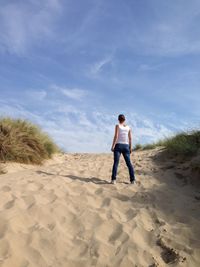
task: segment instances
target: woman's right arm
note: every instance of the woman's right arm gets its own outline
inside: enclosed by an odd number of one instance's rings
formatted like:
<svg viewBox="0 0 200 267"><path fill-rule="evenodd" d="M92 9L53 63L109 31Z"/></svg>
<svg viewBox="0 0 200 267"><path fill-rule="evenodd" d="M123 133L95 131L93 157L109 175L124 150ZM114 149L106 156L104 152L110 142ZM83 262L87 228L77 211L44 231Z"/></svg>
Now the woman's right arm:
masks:
<svg viewBox="0 0 200 267"><path fill-rule="evenodd" d="M130 154L132 151L132 135L131 128L128 133L129 142Z"/></svg>
<svg viewBox="0 0 200 267"><path fill-rule="evenodd" d="M118 125L116 125L115 128L115 132L112 145L111 150L112 151L114 151L114 149L118 136Z"/></svg>

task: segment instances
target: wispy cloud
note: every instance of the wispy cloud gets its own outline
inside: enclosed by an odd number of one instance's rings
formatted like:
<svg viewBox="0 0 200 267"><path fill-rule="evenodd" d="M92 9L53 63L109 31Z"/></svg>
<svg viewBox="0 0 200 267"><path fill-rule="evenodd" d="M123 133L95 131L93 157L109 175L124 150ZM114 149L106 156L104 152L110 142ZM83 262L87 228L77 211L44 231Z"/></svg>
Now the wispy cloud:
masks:
<svg viewBox="0 0 200 267"><path fill-rule="evenodd" d="M74 100L78 100L79 101L83 99L84 97L88 95L88 91L83 89L75 88L68 88L55 85L51 85L53 86L49 87L57 91L58 92L62 93L63 95Z"/></svg>
<svg viewBox="0 0 200 267"><path fill-rule="evenodd" d="M28 97L32 99L33 100L40 100L38 101L44 100L47 95L47 92L44 90L35 90L31 89L27 91L25 91L25 92L27 96Z"/></svg>
<svg viewBox="0 0 200 267"><path fill-rule="evenodd" d="M113 137L115 124L117 123L117 115L107 110L101 111L94 108L89 114L82 109L75 107L69 107L59 102L52 107L48 112L41 113L29 110L29 108L18 104L14 104L10 105L8 101L0 101L0 114L18 118L18 117L28 119L42 127L44 131L48 132L55 140L59 145L67 151L74 152L109 152ZM141 116L136 113L127 112L128 123L131 127L133 132L133 140L134 144L138 142L143 143L154 141L166 136L168 136L173 133L170 129L161 124L156 124L148 118Z"/></svg>
<svg viewBox="0 0 200 267"><path fill-rule="evenodd" d="M111 64L112 62L112 58L114 57L110 56L108 56L106 57L101 60L96 62L90 66L90 72L89 70L90 75L95 76L96 76L101 73L101 72L103 69L107 64Z"/></svg>
<svg viewBox="0 0 200 267"><path fill-rule="evenodd" d="M0 17L0 51L8 51L12 54L22 55L28 51L31 46L36 44L42 40L46 38L51 39L54 37L54 25L56 17L60 14L61 10L61 3L57 0L35 1L30 0L25 2L5 2L5 4L1 4Z"/></svg>
<svg viewBox="0 0 200 267"><path fill-rule="evenodd" d="M138 27L133 27L130 35L127 39L131 47L136 51L140 53L163 56L177 56L191 54L200 54L200 37L197 31L198 25L200 21L199 16L200 2L195 0L189 2L184 0L182 1L169 2L157 1L151 1L151 8L150 17L145 18L144 26Z"/></svg>
<svg viewBox="0 0 200 267"><path fill-rule="evenodd" d="M77 89L76 88L72 89L62 89L62 93L66 96L73 99L77 100L81 100L82 98L86 96L86 91L81 89Z"/></svg>
<svg viewBox="0 0 200 267"><path fill-rule="evenodd" d="M144 72L147 71L155 71L160 70L160 68L165 64L147 64L143 63L138 66L138 71Z"/></svg>
<svg viewBox="0 0 200 267"><path fill-rule="evenodd" d="M199 32L200 18L199 14L200 4L199 0L161 1L157 0L145 1L119 1L109 0L93 1L31 0L9 1L3 0L1 4L0 17L0 82L1 97L0 114L26 118L38 123L55 138L60 145L70 151L109 151L114 131L113 126L116 122L118 111L123 109L133 130L134 142L144 143L153 141L178 130L187 128L199 121L199 99L200 39Z"/></svg>

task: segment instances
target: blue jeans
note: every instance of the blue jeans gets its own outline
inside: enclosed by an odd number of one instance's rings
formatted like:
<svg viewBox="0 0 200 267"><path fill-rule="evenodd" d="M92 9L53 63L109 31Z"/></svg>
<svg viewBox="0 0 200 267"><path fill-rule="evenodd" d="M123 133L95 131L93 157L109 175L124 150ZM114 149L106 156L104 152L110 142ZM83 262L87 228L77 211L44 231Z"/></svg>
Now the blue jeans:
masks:
<svg viewBox="0 0 200 267"><path fill-rule="evenodd" d="M112 180L116 180L117 170L121 153L122 153L127 166L129 171L130 181L134 181L135 179L134 173L134 169L131 162L130 157L130 149L128 144L117 143L115 146L114 151L114 162L112 170Z"/></svg>

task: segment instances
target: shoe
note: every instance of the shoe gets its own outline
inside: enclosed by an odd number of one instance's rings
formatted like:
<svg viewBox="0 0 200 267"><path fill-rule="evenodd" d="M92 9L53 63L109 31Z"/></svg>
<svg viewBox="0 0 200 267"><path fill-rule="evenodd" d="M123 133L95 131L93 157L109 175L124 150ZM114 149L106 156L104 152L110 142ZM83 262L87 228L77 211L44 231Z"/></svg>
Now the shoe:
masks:
<svg viewBox="0 0 200 267"><path fill-rule="evenodd" d="M111 180L111 184L116 184L116 180Z"/></svg>
<svg viewBox="0 0 200 267"><path fill-rule="evenodd" d="M135 184L135 180L133 180L129 183L131 184Z"/></svg>

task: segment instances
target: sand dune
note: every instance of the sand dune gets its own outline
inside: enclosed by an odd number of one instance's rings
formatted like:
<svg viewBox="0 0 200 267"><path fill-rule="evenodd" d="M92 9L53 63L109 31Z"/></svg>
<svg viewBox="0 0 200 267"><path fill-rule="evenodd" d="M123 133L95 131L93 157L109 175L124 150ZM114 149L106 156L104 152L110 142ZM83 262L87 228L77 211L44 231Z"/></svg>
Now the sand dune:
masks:
<svg viewBox="0 0 200 267"><path fill-rule="evenodd" d="M70 154L58 155L41 166L34 166L26 167L17 165L11 168L7 166L8 173L0 175L0 267L72 267L97 266L146 267L167 266L200 267L200 190L192 185L188 184L184 178L184 168L176 167L175 162L159 158L159 149L135 152L132 156L136 174L137 183L133 185L129 184L128 173L122 157L119 168L117 185L109 185L112 165L112 154Z"/></svg>

